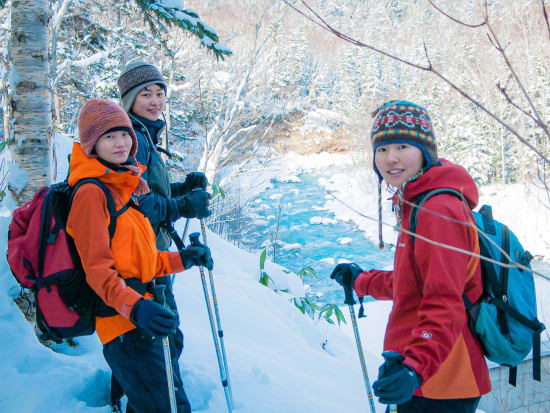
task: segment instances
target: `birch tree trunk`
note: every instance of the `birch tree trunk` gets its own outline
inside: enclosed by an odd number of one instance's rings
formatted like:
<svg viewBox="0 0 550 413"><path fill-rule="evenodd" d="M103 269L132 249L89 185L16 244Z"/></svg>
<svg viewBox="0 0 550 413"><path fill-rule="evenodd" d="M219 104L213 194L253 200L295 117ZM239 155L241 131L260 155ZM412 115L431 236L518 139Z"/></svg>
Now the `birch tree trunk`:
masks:
<svg viewBox="0 0 550 413"><path fill-rule="evenodd" d="M48 0L13 0L11 16L11 62L10 83L14 91L13 104L13 140L10 144L16 165L24 174L16 174L18 182L10 182L10 188L17 188L16 194L19 202L25 202L31 199L34 193L40 186L49 183L50 175L50 139L52 127L51 98L48 81L49 77L49 25L50 13Z"/></svg>

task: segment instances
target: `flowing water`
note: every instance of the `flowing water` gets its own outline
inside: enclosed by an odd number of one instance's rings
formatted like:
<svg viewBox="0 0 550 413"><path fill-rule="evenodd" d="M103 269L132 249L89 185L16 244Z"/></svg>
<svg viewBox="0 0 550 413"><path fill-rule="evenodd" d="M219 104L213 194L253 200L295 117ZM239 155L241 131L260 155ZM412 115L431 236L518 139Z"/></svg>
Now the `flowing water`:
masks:
<svg viewBox="0 0 550 413"><path fill-rule="evenodd" d="M311 285L311 293L319 298L319 302L342 304L344 299L343 289L329 277L334 266L340 262L355 262L365 269L376 268L385 268L393 262L393 253L380 250L365 237L364 233L351 223L336 220L331 212L324 209L325 199L325 192L318 182L319 178L327 178L337 169L330 169L318 174L304 173L300 175L300 182L284 182L272 181L272 186L259 195L254 202L253 212L256 216L256 221L264 224L244 235L257 245L270 239L275 232L279 218L278 240L279 244L276 250L276 262L295 272L307 267L313 268L317 274L318 280L311 277L305 278L306 284ZM267 246L268 254L272 258L272 248ZM279 205L281 210L279 216Z"/></svg>

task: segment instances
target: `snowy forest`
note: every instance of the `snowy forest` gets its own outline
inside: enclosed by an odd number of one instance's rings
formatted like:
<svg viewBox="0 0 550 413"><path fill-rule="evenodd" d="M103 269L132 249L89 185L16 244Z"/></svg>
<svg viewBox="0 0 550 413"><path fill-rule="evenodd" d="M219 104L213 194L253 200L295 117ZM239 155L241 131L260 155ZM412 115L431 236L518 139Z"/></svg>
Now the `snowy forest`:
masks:
<svg viewBox="0 0 550 413"><path fill-rule="evenodd" d="M233 291L230 266L220 268L220 306L227 305L228 354L235 367L236 411L256 413L259 406L269 405L267 412L321 411L368 411L348 316L344 314L343 294L328 277L330 266L362 254L362 244L376 244L376 200L371 141L372 112L386 100L403 99L420 103L430 112L436 133L439 156L464 166L480 188L482 199L495 204L540 264L538 280L550 281L550 125L550 1L541 0L165 0L0 0L0 86L2 125L0 132L0 199L4 245L11 211L29 201L40 186L65 179L70 143L78 138L77 118L82 107L90 98L104 98L119 102L117 79L126 63L139 58L157 65L168 85L165 115L167 130L162 146L173 154L166 160L172 182L182 181L190 171L204 171L211 185L213 214L207 221L215 263L233 262L238 285L244 290L258 291L270 313ZM98 344L85 341L46 348L35 340L31 325L21 347L43 352L35 362L43 366L62 365L57 373L33 378L33 382L60 378L83 370L84 377L53 401L57 411L43 405L47 393L28 399L27 411L106 412L107 369ZM197 411L217 412L226 411L214 361L205 359L199 345L212 349L208 329L191 320L188 353L182 375ZM264 350L271 338L277 347L308 346L337 359L320 364L303 349L290 358L288 372L282 368L274 347L261 357L259 348L249 362L243 347L245 337ZM379 328L380 343L368 348L367 360L372 381L376 378L384 326L390 308L375 302L370 307L384 315L366 320L361 332ZM320 377L332 372L349 386L343 395L362 394L356 403L312 399L306 392L327 394L333 390ZM17 320L13 302L19 292L4 262L0 285L10 292L0 303L2 326ZM391 249L376 254L376 263L391 269L395 224L390 205L384 205L385 235ZM268 325L274 313L292 325L288 332L303 331L303 336L282 339L283 332L262 327L254 337L255 322ZM309 250L307 244L334 237L339 256ZM499 410L513 412L513 400L521 398L508 389L493 397ZM23 379L15 379L21 370L30 369L31 362L20 362L4 380L16 382L16 394L23 394ZM7 394L0 394L0 411L15 411L16 401ZM303 222L319 230L307 242L297 236ZM248 315L242 341L230 336L241 328L243 313ZM66 359L51 359L50 353L82 359L74 368ZM181 300L204 306L181 286ZM291 366L302 373L315 364L309 376L293 377ZM550 294L544 294L538 305L550 307ZM262 386L270 386L281 393L281 401ZM198 290L198 280L184 282ZM354 210L337 203L344 198ZM193 333L205 336L193 344ZM23 358L11 343L7 348ZM547 396L550 388L535 390ZM179 304L183 314L190 304ZM547 353L549 336L543 333ZM308 383L301 393L302 380Z"/></svg>

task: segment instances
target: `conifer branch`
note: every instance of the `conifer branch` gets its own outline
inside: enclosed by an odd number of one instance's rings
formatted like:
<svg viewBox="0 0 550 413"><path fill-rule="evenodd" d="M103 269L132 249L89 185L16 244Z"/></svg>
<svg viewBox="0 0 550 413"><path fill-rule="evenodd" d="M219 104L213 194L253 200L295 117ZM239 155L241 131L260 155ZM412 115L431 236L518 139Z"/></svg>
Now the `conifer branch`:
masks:
<svg viewBox="0 0 550 413"><path fill-rule="evenodd" d="M135 0L137 5L142 11L146 20L149 24L151 29L155 34L159 34L159 27L163 32L168 30L162 23L163 22L170 26L175 25L185 30L199 38L201 44L214 53L217 59L221 58L223 61L226 56L232 55L232 51L227 47L218 42L218 36L215 30L202 21L199 16L194 10L188 9L181 10L164 6L155 0Z"/></svg>

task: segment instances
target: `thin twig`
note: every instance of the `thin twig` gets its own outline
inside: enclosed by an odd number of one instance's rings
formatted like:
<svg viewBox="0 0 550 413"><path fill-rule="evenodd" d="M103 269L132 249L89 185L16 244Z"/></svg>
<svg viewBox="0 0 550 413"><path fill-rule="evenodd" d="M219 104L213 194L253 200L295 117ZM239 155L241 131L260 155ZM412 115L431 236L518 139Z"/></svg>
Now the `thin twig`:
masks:
<svg viewBox="0 0 550 413"><path fill-rule="evenodd" d="M461 21L453 17L445 12L434 4L432 0L429 0L429 2L432 6L433 7L442 14L451 20L461 25L472 28L478 28L484 26L487 22L487 15L482 23L476 24L469 24Z"/></svg>
<svg viewBox="0 0 550 413"><path fill-rule="evenodd" d="M550 36L550 26L548 16L544 2L544 0L541 0L542 7L544 19L545 19L547 27L549 34L549 38Z"/></svg>
<svg viewBox="0 0 550 413"><path fill-rule="evenodd" d="M550 277L517 263L511 264L506 264L481 255L476 253L446 244L435 241L422 236L417 233L413 233L405 229L401 226L395 226L391 224L383 222L384 225L394 228L399 232L401 232L422 240L431 244L468 255L494 264L506 268L519 268L523 270L539 276L549 281L550 281ZM366 215L358 211L342 200L335 196L333 192L326 190L326 193L345 206L362 217L378 223L378 219ZM472 223L459 221L423 207L419 208L417 204L406 201L404 201L424 211L435 214L447 220L453 221L469 227L475 225ZM478 231L502 252L506 255L510 262L514 261L497 245L485 234L481 230L477 229Z"/></svg>
<svg viewBox="0 0 550 413"><path fill-rule="evenodd" d="M550 132L542 119L540 114L538 110L537 110L528 93L512 65L507 55L491 25L487 21L487 26L488 30L494 41L493 44L501 55L505 63L516 82L522 93L522 94L529 104L532 111L535 115L538 120L537 124L542 128L548 138L550 139ZM542 157L542 154L538 155ZM544 159L549 162L546 158Z"/></svg>
<svg viewBox="0 0 550 413"><path fill-rule="evenodd" d="M310 21L343 40L360 47L364 47L414 68L432 73L446 83L452 88L488 115L507 130L521 142L525 145L545 162L550 164L550 159L524 138L512 127L501 119L482 104L456 85L442 74L430 66L422 66L398 57L397 56L352 38L340 32L332 27L327 23L303 0L301 0L305 7L313 13L316 18L320 20L323 24L315 21L312 17L307 15L286 0L281 0L286 4ZM525 90L508 62L508 65L520 87L526 94ZM532 105L532 102L528 99L535 112L539 118L538 113ZM548 134L547 128L544 129ZM486 26L490 27L488 22Z"/></svg>

